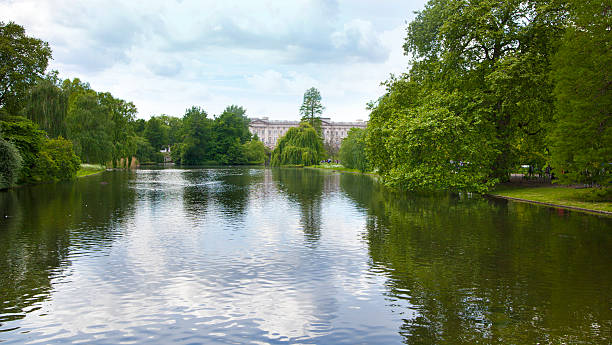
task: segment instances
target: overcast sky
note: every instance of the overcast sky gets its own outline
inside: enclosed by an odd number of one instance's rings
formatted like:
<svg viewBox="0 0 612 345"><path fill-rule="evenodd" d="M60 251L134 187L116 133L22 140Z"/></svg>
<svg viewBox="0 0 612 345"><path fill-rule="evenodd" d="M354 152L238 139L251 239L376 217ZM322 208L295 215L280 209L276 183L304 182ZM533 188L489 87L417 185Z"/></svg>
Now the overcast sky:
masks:
<svg viewBox="0 0 612 345"><path fill-rule="evenodd" d="M385 91L380 85L391 73L400 74L408 69L408 60L402 49L406 24L415 17L413 12L423 8L426 1L354 0L229 1L151 0L144 1L0 0L0 21L13 21L25 27L27 34L49 42L54 54L49 68L58 70L62 78L79 78L90 83L96 91L110 91L115 97L134 102L139 111L138 117L147 119L152 115L165 114L182 117L186 108L195 105L203 107L210 115L219 114L227 105L236 104L246 108L248 116L292 120L298 119L304 91L313 86L320 90L326 116L335 121L367 120L366 103L379 97Z"/></svg>

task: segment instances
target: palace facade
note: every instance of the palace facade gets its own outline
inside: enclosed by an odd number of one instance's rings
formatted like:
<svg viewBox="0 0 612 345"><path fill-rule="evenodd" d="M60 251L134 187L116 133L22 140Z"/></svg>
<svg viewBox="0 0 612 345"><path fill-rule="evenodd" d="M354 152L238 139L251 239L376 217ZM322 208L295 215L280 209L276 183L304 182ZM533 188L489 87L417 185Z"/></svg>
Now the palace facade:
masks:
<svg viewBox="0 0 612 345"><path fill-rule="evenodd" d="M261 118L250 118L249 129L252 134L256 134L265 145L270 148L274 148L279 138L286 134L290 127L299 127L300 121L270 120L266 117ZM332 122L330 118L321 118L321 124L324 142L338 148L341 142L347 135L348 131L352 128L365 128L367 125L367 121L358 120L354 122Z"/></svg>

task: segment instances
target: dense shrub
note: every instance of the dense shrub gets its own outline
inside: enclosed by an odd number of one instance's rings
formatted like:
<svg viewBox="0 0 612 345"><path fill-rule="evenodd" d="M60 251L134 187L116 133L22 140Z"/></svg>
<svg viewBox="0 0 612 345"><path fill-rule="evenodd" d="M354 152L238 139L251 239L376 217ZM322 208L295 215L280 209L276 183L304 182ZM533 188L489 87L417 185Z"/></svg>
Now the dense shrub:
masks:
<svg viewBox="0 0 612 345"><path fill-rule="evenodd" d="M32 179L37 182L41 182L67 180L74 178L80 166L80 159L75 155L72 144L69 140L59 137L60 138L45 141L39 154L32 172Z"/></svg>
<svg viewBox="0 0 612 345"><path fill-rule="evenodd" d="M266 152L264 144L260 141L255 138L243 144L246 159L248 164L264 164L266 157Z"/></svg>
<svg viewBox="0 0 612 345"><path fill-rule="evenodd" d="M24 117L18 116L2 116L0 119L0 125L4 139L13 143L19 151L23 161L22 167L18 176L18 182L34 182L31 171L34 167L38 158L38 154L45 139L45 132L38 129L37 125Z"/></svg>
<svg viewBox="0 0 612 345"><path fill-rule="evenodd" d="M348 135L342 142L339 153L341 162L345 167L362 171L368 171L371 169L369 160L366 155L366 129L353 128L349 130Z"/></svg>
<svg viewBox="0 0 612 345"><path fill-rule="evenodd" d="M0 189L8 188L16 182L23 162L22 158L17 148L12 143L0 138Z"/></svg>

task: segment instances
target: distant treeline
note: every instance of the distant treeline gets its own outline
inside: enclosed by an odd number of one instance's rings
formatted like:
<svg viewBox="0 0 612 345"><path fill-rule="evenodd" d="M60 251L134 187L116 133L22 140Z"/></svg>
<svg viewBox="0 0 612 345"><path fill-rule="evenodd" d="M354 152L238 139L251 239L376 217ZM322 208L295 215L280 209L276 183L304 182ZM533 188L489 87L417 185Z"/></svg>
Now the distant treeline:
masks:
<svg viewBox="0 0 612 345"><path fill-rule="evenodd" d="M153 116L148 120L136 119L137 109L133 103L116 98L108 92L98 92L92 89L89 84L78 79L59 80L57 71L45 73L52 52L46 42L27 36L23 28L16 23L0 23L0 156L0 188L5 188L17 183L32 183L73 178L82 162L118 167L129 167L135 156L141 163L164 162L164 156L159 150L170 148L173 161L191 165L210 164L262 164L266 158L266 150L263 143L252 137L248 129L248 120L242 107L231 105L212 120L202 108L194 107L187 110L182 118L163 115Z"/></svg>

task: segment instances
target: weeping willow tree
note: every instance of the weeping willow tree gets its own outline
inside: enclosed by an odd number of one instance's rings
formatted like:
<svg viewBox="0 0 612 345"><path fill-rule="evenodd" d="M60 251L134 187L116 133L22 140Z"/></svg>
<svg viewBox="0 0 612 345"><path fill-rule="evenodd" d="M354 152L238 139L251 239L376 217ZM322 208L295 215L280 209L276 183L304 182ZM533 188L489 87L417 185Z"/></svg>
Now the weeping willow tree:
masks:
<svg viewBox="0 0 612 345"><path fill-rule="evenodd" d="M272 154L271 165L277 166L284 165L312 165L317 163L323 156L324 150L322 141L313 127L307 123L303 123L298 127L290 128L285 135L279 139L278 144Z"/></svg>
<svg viewBox="0 0 612 345"><path fill-rule="evenodd" d="M38 125L40 129L45 130L51 138L55 138L61 136L66 137L66 125L65 121L68 105L68 94L59 86L56 74L51 74L43 79L39 79L35 85L29 89L24 98L24 102L23 115Z"/></svg>

